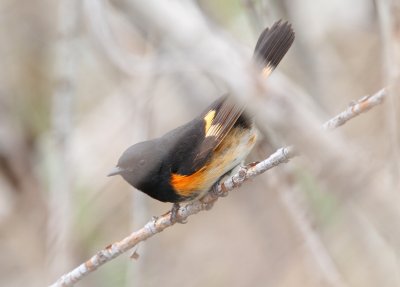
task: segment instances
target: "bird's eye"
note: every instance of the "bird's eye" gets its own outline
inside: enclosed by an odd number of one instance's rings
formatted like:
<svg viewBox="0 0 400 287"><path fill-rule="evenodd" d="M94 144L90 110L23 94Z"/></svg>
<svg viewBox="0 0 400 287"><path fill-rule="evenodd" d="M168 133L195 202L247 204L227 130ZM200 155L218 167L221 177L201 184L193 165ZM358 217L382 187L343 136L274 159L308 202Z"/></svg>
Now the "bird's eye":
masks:
<svg viewBox="0 0 400 287"><path fill-rule="evenodd" d="M142 166L145 164L145 160L143 159L142 158L139 162L139 165Z"/></svg>

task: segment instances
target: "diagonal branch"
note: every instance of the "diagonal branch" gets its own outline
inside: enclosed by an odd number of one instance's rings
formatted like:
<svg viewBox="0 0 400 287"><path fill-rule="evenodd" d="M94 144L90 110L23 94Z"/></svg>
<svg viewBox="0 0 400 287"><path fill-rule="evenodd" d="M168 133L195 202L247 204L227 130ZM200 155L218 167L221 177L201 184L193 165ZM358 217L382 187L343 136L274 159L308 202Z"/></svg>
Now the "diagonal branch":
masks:
<svg viewBox="0 0 400 287"><path fill-rule="evenodd" d="M108 246L94 255L94 256L71 271L63 275L54 283L49 287L68 286L73 286L76 282L80 281L83 277L96 270L97 268L123 253L131 249L139 243L175 224L170 219L170 212L159 217L155 217L142 228L132 233L125 238ZM215 201L220 197L226 196L228 192L240 186L243 182L260 174L276 166L287 162L296 155L294 147L285 147L279 149L265 160L255 164L250 164L239 169L236 173L217 185L213 190L200 200L194 201L179 209L178 214L179 218L183 220L201 211L210 209ZM382 103L386 95L386 90L382 89L372 96L364 97L352 104L344 111L328 121L323 126L323 130L330 130L340 126L360 114Z"/></svg>
<svg viewBox="0 0 400 287"><path fill-rule="evenodd" d="M366 112L375 106L381 104L383 100L387 93L385 87L378 91L378 92L371 96L366 96L360 99L356 102L352 102L347 109L325 123L323 125L323 129L330 130L338 127L344 124L349 120L357 116L362 113Z"/></svg>

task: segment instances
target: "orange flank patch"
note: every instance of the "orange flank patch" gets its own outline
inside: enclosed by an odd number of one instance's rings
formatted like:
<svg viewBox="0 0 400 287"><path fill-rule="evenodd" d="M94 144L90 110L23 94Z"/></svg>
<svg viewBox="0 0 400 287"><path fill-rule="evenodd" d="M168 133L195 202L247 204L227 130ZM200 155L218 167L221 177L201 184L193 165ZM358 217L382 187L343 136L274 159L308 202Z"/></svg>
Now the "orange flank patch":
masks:
<svg viewBox="0 0 400 287"><path fill-rule="evenodd" d="M171 184L177 192L180 195L186 197L190 196L197 191L203 190L204 186L204 179L205 181L204 173L205 169L206 171L207 166L205 166L193 174L189 175L172 174L171 180Z"/></svg>
<svg viewBox="0 0 400 287"><path fill-rule="evenodd" d="M187 197L195 197L204 195L220 177L240 163L247 155L253 146L256 140L256 134L250 131L239 129L232 129L218 147L215 149L211 158L206 165L194 173L190 175L172 174L170 181L171 185L180 196Z"/></svg>

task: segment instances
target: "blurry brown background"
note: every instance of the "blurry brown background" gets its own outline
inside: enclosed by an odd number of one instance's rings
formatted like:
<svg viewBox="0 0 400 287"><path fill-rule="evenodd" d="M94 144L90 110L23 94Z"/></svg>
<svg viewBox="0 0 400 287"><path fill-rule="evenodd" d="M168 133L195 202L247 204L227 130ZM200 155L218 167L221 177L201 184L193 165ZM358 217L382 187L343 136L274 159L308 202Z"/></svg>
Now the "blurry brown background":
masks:
<svg viewBox="0 0 400 287"><path fill-rule="evenodd" d="M360 160L353 173L340 177L341 186L362 173L358 191L350 188L344 193L335 193L335 185L325 185L316 169L309 169L319 158L304 159L300 157L249 182L217 203L212 210L189 218L188 224L175 226L138 246L139 260L132 260L125 254L105 265L81 281L76 286L275 286L400 286L400 246L398 93L400 40L400 8L397 1L294 0L236 1L219 0L181 1L169 1L198 12L189 22L196 26L198 18L206 23L217 37L229 44L249 60L258 35L263 28L282 18L290 21L296 33L295 43L270 80L272 86L283 78L318 108L322 123L345 108L352 101L388 85L394 93L387 103L351 121L333 133L350 147L339 151L344 156ZM168 210L170 205L157 202L136 191L120 179L105 176L126 147L138 141L158 136L195 116L214 99L229 90L224 81L213 76L213 71L184 56L174 43L149 28L150 19L121 0L91 0L27 1L1 0L0 8L0 286L46 286L111 242L121 239L156 215ZM285 143L275 131L262 139L248 160L260 160ZM191 34L191 26L176 26L177 33ZM208 47L199 34L199 46ZM162 22L163 10L149 13L158 13ZM142 1L145 10L148 1Z"/></svg>

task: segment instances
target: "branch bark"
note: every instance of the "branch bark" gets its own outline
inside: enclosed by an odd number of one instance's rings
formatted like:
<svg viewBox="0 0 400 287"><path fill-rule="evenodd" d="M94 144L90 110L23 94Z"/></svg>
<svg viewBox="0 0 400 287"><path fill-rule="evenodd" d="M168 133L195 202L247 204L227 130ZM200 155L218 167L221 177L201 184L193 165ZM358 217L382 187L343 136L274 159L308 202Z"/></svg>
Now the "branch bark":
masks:
<svg viewBox="0 0 400 287"><path fill-rule="evenodd" d="M132 233L125 238L108 246L94 255L94 256L71 271L63 275L54 283L49 287L71 286L102 265L110 261L121 254L131 249L139 243L175 224L170 219L170 212L167 213L158 217L155 217L142 228ZM228 192L238 187L244 182L274 167L287 162L296 155L294 147L285 147L279 149L265 160L255 164L250 164L239 169L236 173L220 183L216 185L214 189L201 199L188 204L180 208L177 215L183 220L201 211L211 209L215 201L220 197L226 196ZM328 130L341 126L347 121L368 110L377 105L381 104L386 96L386 90L382 89L372 96L362 98L355 103L353 103L344 111L328 121L323 125L323 129Z"/></svg>

